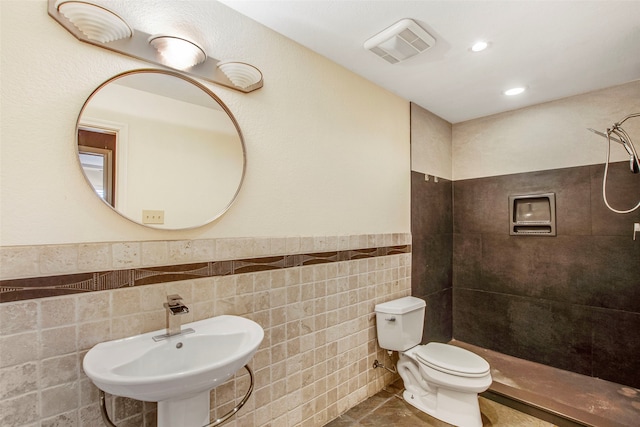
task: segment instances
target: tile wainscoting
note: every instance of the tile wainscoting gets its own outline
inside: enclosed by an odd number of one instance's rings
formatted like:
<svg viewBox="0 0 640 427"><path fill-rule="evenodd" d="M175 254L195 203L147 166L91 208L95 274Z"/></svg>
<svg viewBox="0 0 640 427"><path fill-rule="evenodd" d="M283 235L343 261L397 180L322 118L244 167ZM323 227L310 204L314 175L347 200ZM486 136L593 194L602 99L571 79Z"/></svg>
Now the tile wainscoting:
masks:
<svg viewBox="0 0 640 427"><path fill-rule="evenodd" d="M265 329L265 338L251 365L255 375L254 395L228 426L299 425L319 427L380 390L394 378L383 370L372 370L373 360L386 360L386 354L376 344L374 304L411 294L411 237L409 233L326 237L118 243L94 244L104 265L87 268L86 245L73 245L2 248L3 283L55 281L53 271L60 277L111 272L123 264L129 278L145 269L156 273L148 276L161 283L129 282L123 288L49 296L0 304L0 425L23 426L101 426L97 390L81 370L82 358L95 343L165 328L163 303L169 293L179 293L191 309L184 322L225 314L241 315L257 322ZM110 396L107 407L118 426L155 426L155 404ZM211 392L212 418L225 413L240 400L248 387L249 376L242 370L235 378ZM204 269L206 277L193 276L193 264L202 263ZM21 254L29 254L19 267L10 263ZM127 251L129 258L122 257L124 247L135 248ZM216 266L226 266L227 270L216 270ZM155 257L165 262L150 261Z"/></svg>

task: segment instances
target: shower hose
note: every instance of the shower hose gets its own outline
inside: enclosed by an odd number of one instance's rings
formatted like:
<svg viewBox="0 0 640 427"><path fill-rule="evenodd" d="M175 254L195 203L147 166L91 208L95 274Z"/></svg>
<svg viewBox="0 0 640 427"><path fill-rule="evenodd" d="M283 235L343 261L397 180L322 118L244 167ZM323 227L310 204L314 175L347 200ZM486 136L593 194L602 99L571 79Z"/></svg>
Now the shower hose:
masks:
<svg viewBox="0 0 640 427"><path fill-rule="evenodd" d="M606 206L612 211L619 214L625 214L630 213L640 208L640 201L632 208L625 210L614 209L609 203L606 194L606 189L608 172L610 160L612 134L616 135L631 157L630 164L632 172L637 173L640 168L640 158L636 149L629 135L621 126L623 122L632 117L640 117L640 113L635 113L630 115L629 115L619 122L614 124L612 127L607 129L606 135L608 142L608 146L604 171L602 189L603 200Z"/></svg>

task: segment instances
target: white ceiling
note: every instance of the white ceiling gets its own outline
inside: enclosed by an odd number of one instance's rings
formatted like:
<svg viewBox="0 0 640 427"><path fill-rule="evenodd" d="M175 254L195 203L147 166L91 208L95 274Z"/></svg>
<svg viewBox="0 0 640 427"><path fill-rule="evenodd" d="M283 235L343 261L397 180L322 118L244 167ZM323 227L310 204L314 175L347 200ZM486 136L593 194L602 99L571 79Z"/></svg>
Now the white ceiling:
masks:
<svg viewBox="0 0 640 427"><path fill-rule="evenodd" d="M450 122L455 123L616 85L640 79L640 0L617 1L613 0L582 1L532 0L475 1L439 0L220 0L226 5L345 67L392 92L425 108ZM436 39L436 45L425 52L404 62L392 65L363 48L364 41L403 18L412 18ZM501 91L520 84L529 88L523 95L507 98ZM487 40L491 46L481 53L471 53L470 46L479 39Z"/></svg>

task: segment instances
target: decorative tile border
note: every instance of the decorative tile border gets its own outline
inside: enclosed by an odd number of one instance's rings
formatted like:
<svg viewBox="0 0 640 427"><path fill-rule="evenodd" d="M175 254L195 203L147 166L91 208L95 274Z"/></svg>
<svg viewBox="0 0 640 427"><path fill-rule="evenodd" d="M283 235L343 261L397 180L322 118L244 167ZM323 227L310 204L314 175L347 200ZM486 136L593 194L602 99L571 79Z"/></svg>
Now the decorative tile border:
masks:
<svg viewBox="0 0 640 427"><path fill-rule="evenodd" d="M408 253L412 252L410 244L388 246L310 253L215 261L116 270L40 277L0 280L0 303L95 291L109 290L121 288L209 277L239 274L353 260Z"/></svg>

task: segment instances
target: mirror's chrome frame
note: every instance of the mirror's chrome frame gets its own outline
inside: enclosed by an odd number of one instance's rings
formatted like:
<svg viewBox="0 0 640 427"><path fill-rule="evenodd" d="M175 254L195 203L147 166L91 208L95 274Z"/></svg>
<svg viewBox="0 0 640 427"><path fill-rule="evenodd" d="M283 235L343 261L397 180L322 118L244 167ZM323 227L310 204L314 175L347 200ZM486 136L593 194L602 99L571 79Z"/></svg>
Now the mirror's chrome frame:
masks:
<svg viewBox="0 0 640 427"><path fill-rule="evenodd" d="M217 67L219 60L207 56L205 61L186 70L178 70L163 63L159 54L148 42L151 35L133 28L133 37L103 43L89 39L71 22L56 9L56 0L48 0L48 14L75 37L81 41L105 49L170 69L222 86L246 93L254 91L263 87L263 79L261 71L250 64L246 64L256 69L260 74L260 80L256 83L245 88L237 86Z"/></svg>
<svg viewBox="0 0 640 427"><path fill-rule="evenodd" d="M81 125L81 120L83 112L96 93L98 93L101 89L115 80L130 75L145 73L151 73L169 75L183 80L197 87L211 97L221 108L227 115L232 122L237 132L239 137L243 155L242 172L238 186L233 196L227 205L218 212L214 213L213 217L200 224L181 228L171 228L157 227L137 221L123 214L96 193L91 183L83 170L79 156L77 156L78 165L86 182L96 196L108 207L122 217L136 224L155 229L172 231L173 230L188 230L198 228L204 226L213 222L222 216L232 205L237 198L245 178L247 162L246 148L244 138L239 125L235 117L225 103L207 87L195 80L176 72L160 69L138 69L121 73L112 77L108 80L104 82L92 92L83 105L80 111L76 122L75 143L76 152L78 152L78 131Z"/></svg>

